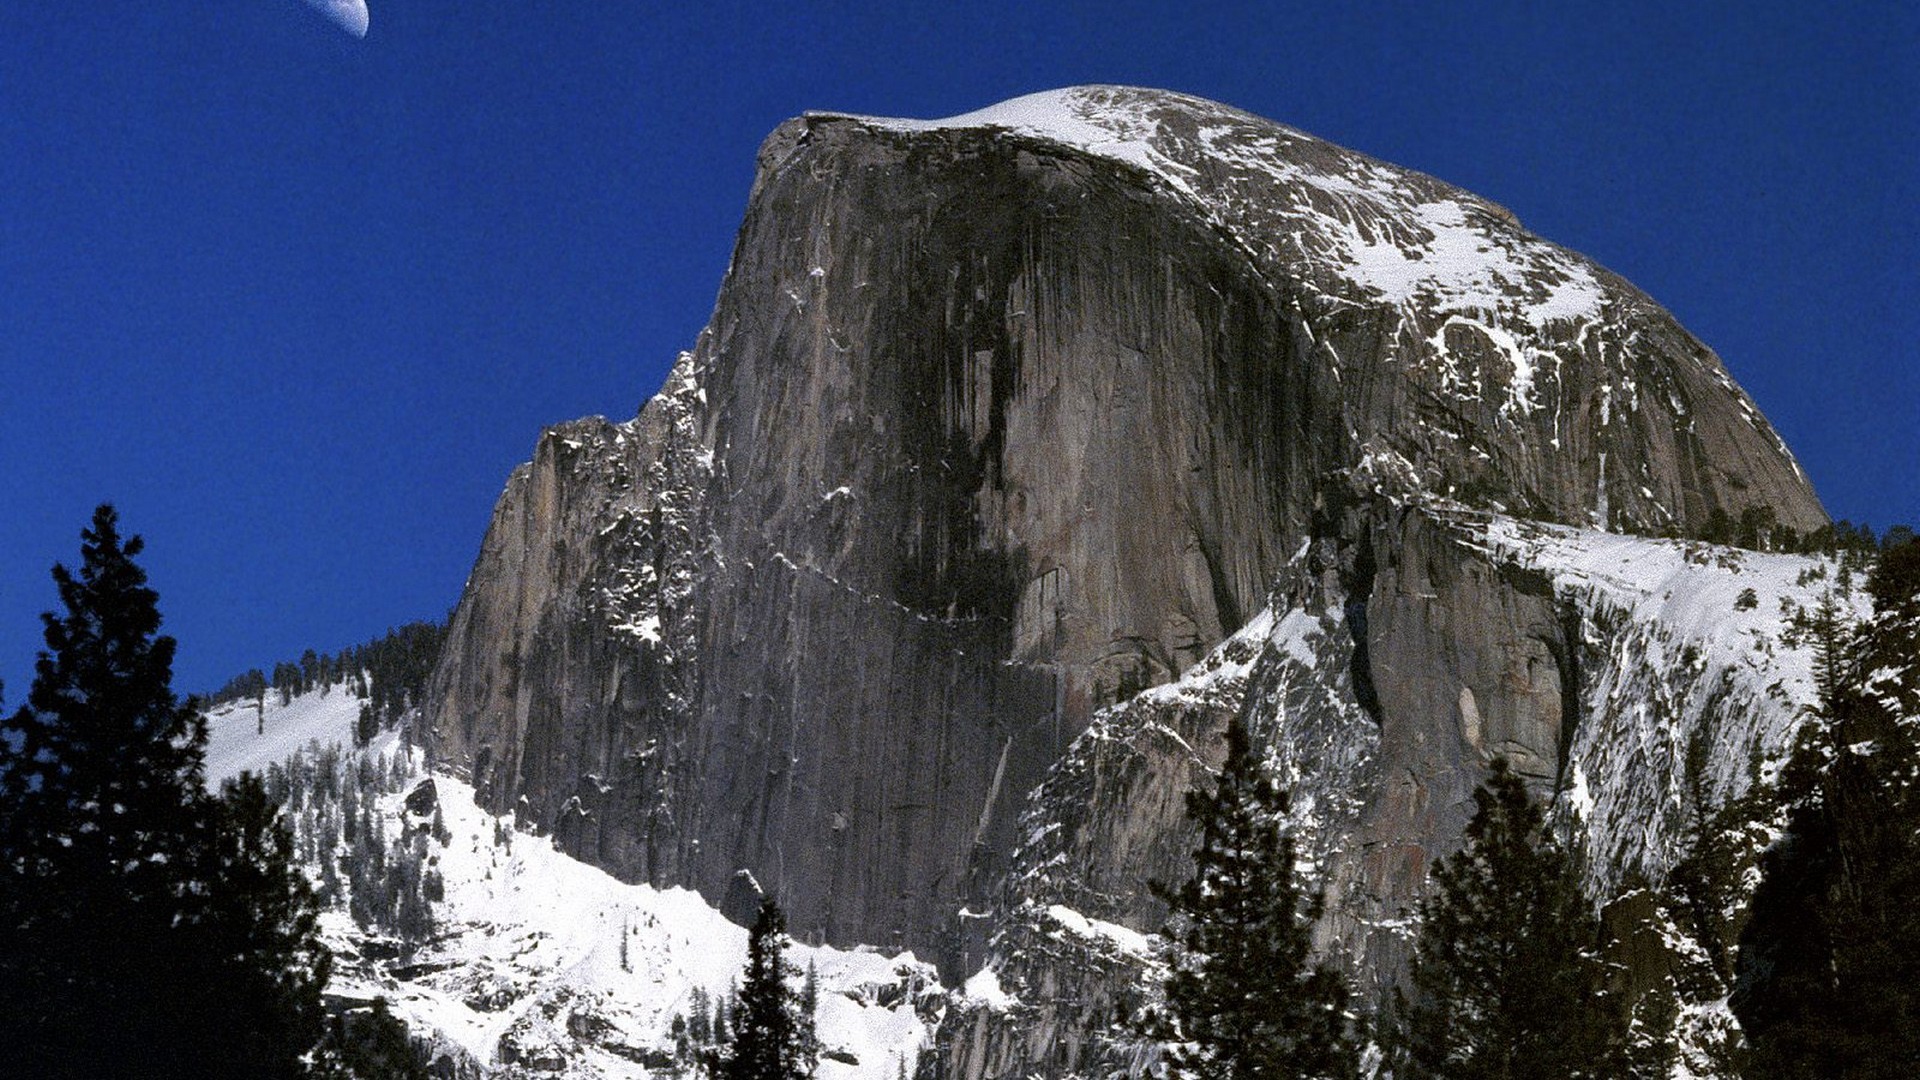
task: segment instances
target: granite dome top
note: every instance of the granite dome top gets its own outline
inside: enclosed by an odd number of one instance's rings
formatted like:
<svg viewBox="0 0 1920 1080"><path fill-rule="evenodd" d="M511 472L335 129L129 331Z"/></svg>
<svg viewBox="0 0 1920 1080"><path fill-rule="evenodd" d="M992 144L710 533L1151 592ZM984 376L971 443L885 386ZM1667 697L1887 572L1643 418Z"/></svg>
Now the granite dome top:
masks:
<svg viewBox="0 0 1920 1080"><path fill-rule="evenodd" d="M1505 208L1422 173L1393 166L1279 123L1209 100L1175 92L1119 86L1087 85L1034 93L946 119L916 120L811 112L809 118L850 120L899 133L981 128L1049 142L1135 167L1233 235L1262 266L1312 266L1327 294L1361 302L1418 303L1429 311L1521 320L1531 327L1600 317L1609 298L1589 260L1530 234Z"/></svg>

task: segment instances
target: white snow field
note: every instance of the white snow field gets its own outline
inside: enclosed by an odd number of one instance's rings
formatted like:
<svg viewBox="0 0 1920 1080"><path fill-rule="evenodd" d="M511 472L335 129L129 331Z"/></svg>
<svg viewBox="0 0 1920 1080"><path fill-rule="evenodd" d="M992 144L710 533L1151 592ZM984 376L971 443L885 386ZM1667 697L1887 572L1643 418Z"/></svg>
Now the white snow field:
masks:
<svg viewBox="0 0 1920 1080"><path fill-rule="evenodd" d="M444 880L445 898L432 904L434 928L429 940L412 948L354 923L344 894L322 917L322 934L337 956L330 992L351 999L385 998L415 1034L490 1074L517 1075L526 1070L563 1078L640 1078L671 1071L674 1019L687 1013L696 987L717 1001L739 980L745 962L747 933L690 890L624 883L557 850L548 838L520 831L476 806L472 788L457 778L431 773L448 842L427 841L427 865ZM893 1080L912 1073L948 1000L933 968L912 956L794 944L787 956L800 970L815 967L819 990L820 1080ZM409 751L387 732L364 751L353 751L351 733L360 700L337 688L296 698L283 709L269 696L262 736L253 703L218 709L210 715L209 782L329 745L383 759ZM414 777L373 804L384 835L394 845L410 824L403 803L427 777L413 757Z"/></svg>
<svg viewBox="0 0 1920 1080"><path fill-rule="evenodd" d="M206 783L212 788L243 771L263 773L269 764L281 763L313 742L350 748L362 699L351 694L342 684L294 697L283 707L276 692L269 691L261 705L250 699L223 704L208 712L209 738L206 757Z"/></svg>

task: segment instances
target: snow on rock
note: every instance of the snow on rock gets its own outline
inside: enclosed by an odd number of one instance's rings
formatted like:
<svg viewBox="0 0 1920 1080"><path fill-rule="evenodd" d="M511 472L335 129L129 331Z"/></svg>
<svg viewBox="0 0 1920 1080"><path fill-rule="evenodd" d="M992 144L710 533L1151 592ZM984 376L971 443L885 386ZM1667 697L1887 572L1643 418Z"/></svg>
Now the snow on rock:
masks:
<svg viewBox="0 0 1920 1080"><path fill-rule="evenodd" d="M1329 541L1302 544L1262 610L1180 677L1101 710L1028 802L1007 901L984 969L1007 1002L970 983L951 1017L957 1075L1133 1075L1141 1070L1139 1039L1127 1021L1164 971L1157 934L1166 913L1147 883L1178 880L1190 871L1191 827L1184 814L1186 793L1207 780L1220 761L1220 733L1233 716L1245 717L1274 770L1294 791L1292 823L1301 829L1303 869L1316 874L1339 836L1333 825L1352 817L1377 745L1377 727L1351 699L1352 639L1329 560L1338 554Z"/></svg>
<svg viewBox="0 0 1920 1080"><path fill-rule="evenodd" d="M1293 639L1298 629L1293 623L1278 627L1271 609L1261 612L1176 680L1142 691L1141 700L1165 704L1198 700L1223 694L1238 694L1262 648L1272 639L1284 641ZM1297 617L1297 613L1289 613L1289 618Z"/></svg>
<svg viewBox="0 0 1920 1080"><path fill-rule="evenodd" d="M989 963L966 981L961 988L960 1003L964 1008L981 1007L1004 1013L1017 1005L1017 1000L1002 988L996 969Z"/></svg>
<svg viewBox="0 0 1920 1080"><path fill-rule="evenodd" d="M893 145L948 146L962 166L981 147L1056 160L1066 177L1090 171L1150 192L1155 203L1244 257L1255 276L1279 288L1274 297L1294 328L1286 346L1364 396L1346 402L1350 435L1361 443L1377 437L1409 459L1432 494L1467 493L1482 508L1546 507L1543 517L1646 532L1697 530L1714 504L1736 518L1747 508L1771 504L1783 524L1805 531L1825 521L1786 448L1712 354L1648 297L1589 259L1527 231L1506 208L1470 192L1226 105L1169 91L1098 85L1045 91L945 119L923 121L812 112L806 127ZM1718 480L1668 462L1674 432L1711 455L1758 439L1753 451L1728 454L1742 483L1722 491ZM1407 380L1406 397L1382 388Z"/></svg>
<svg viewBox="0 0 1920 1080"><path fill-rule="evenodd" d="M1052 1049L1020 1030L1047 1030L1063 1016L1107 1016L1150 970L1151 954L1114 946L1151 940L1131 929L1156 925L1139 883L1183 864L1179 792L1206 776L1213 733L1231 716L1243 717L1293 794L1292 823L1301 830L1302 871L1327 887L1327 936L1359 954L1391 957L1417 933L1412 896L1388 896L1366 872L1368 801L1387 778L1380 724L1361 706L1353 686L1355 624L1368 613L1334 573L1336 551L1314 547L1297 556L1266 611L1173 682L1101 711L1030 802L1013 884L1018 899L1002 922L987 969L1016 1002L1012 1010L992 1009L985 994L968 994L958 1014L983 1032L984 1060L1048 1060ZM1637 876L1658 884L1719 807L1772 778L1816 696L1806 618L1830 592L1855 617L1866 615L1866 598L1843 588L1833 559L1758 553L1694 541L1654 539L1524 521L1427 498L1417 512L1445 536L1412 533L1430 558L1458 557L1468 573L1506 582L1542 602L1576 654L1569 742L1542 784L1554 803L1554 825L1585 851L1589 894L1601 903ZM1118 1068L1130 1052L1125 1031L1095 1023L1074 1046L1074 1068L1087 1076ZM1722 1027L1713 1001L1689 1003L1683 1042L1704 1047ZM1472 694L1461 693L1460 724L1474 713Z"/></svg>
<svg viewBox="0 0 1920 1080"><path fill-rule="evenodd" d="M1257 255L1297 255L1374 298L1396 305L1424 298L1436 309L1489 320L1503 316L1531 325L1598 318L1606 297L1588 261L1525 233L1505 209L1422 175L1336 148L1304 132L1215 102L1166 91L1098 85L1073 87L1028 95L940 121L845 116L884 129L911 132L960 128L999 129L1056 143L1135 167L1231 232ZM1496 324L1473 322L1484 331Z"/></svg>
<svg viewBox="0 0 1920 1080"><path fill-rule="evenodd" d="M674 1023L688 1016L698 994L717 1002L735 986L745 965L747 934L692 891L626 883L563 854L545 837L522 832L477 807L469 785L437 773L432 778L447 841L428 843L428 865L444 883L444 899L432 905L433 933L413 948L355 924L343 898L322 919L323 932L338 956L331 993L358 1001L384 996L417 1036L488 1075L519 1075L518 1069L571 1078L641 1077L676 1072ZM787 955L800 969L815 968L820 991L817 1022L824 1052L817 1074L823 1080L891 1080L913 1072L946 1000L932 968L908 954L794 945ZM377 810L391 839L406 827L409 784L379 800Z"/></svg>
<svg viewBox="0 0 1920 1080"><path fill-rule="evenodd" d="M594 453L645 473L645 484L630 485L599 509L594 532L603 537L616 536L635 541L658 529L681 537L688 533L695 500L689 480L674 481L674 469L664 456L641 465L628 459L649 443L649 427L667 431L693 478L704 478L712 473L711 451L692 449L699 446L694 419L706 399L693 354L682 353L656 396L648 404L640 417L624 423L608 425L598 434L607 444ZM614 566L598 590L603 616L614 633L631 637L650 649L665 651L666 614L685 601L693 586L693 571L684 564L639 562Z"/></svg>
<svg viewBox="0 0 1920 1080"><path fill-rule="evenodd" d="M1872 609L1863 591L1839 588L1836 563L1827 557L1760 553L1694 541L1641 538L1494 516L1484 524L1483 540L1490 557L1548 576L1557 595L1580 613L1583 641L1582 716L1568 752L1569 785L1561 801L1579 816L1597 896L1611 893L1635 869L1657 880L1681 856L1698 818L1771 778L1789 752L1802 720L1817 705L1812 634L1797 628L1830 594L1848 619L1865 619Z"/></svg>
<svg viewBox="0 0 1920 1080"><path fill-rule="evenodd" d="M1146 959L1152 955L1152 939L1147 935L1118 924L1088 917L1060 903L1047 906L1046 913L1050 919L1068 932L1080 938L1099 943L1102 947L1109 947L1136 958Z"/></svg>

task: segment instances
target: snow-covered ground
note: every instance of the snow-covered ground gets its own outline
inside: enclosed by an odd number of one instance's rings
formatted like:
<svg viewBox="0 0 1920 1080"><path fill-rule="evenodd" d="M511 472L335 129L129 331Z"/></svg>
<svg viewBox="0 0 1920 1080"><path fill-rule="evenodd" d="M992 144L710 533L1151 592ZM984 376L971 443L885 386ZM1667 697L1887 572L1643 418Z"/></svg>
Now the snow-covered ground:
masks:
<svg viewBox="0 0 1920 1080"><path fill-rule="evenodd" d="M269 691L262 706L250 699L224 704L208 712L209 738L206 756L206 782L212 788L243 771L263 773L270 764L280 763L317 740L322 745L351 746L361 701L340 684L323 691L318 690L293 698L283 707L276 692Z"/></svg>
<svg viewBox="0 0 1920 1080"><path fill-rule="evenodd" d="M559 852L547 838L519 831L476 806L471 788L455 777L431 775L447 843L427 840L427 864L444 882L445 898L432 904L433 932L413 949L354 923L343 898L322 916L322 932L337 957L331 992L354 999L385 997L414 1032L490 1071L531 1070L560 1077L627 1078L673 1073L674 1019L688 1015L698 989L712 1002L725 997L745 966L747 934L692 891L625 883ZM787 954L800 970L815 967L819 989L817 1024L824 1052L817 1075L822 1080L893 1080L913 1072L947 1000L933 968L911 955L794 945ZM280 708L270 696L261 736L254 705L224 706L210 714L209 781L265 766L320 744L341 746L348 754L359 701L338 687L325 696L309 693ZM373 805L389 846L410 826L405 800L427 777L421 773ZM389 732L363 752L376 757L407 752Z"/></svg>
<svg viewBox="0 0 1920 1080"><path fill-rule="evenodd" d="M1546 575L1558 596L1582 614L1583 720L1568 751L1569 786L1562 796L1585 839L1596 893L1610 893L1636 870L1658 881L1685 850L1700 814L1741 796L1756 782L1770 782L1819 697L1814 678L1815 642L1805 622L1830 596L1843 620L1860 621L1871 616L1871 601L1859 586L1841 587L1839 564L1830 557L1759 553L1697 541L1652 539L1497 517L1485 523L1482 542L1491 557Z"/></svg>
<svg viewBox="0 0 1920 1080"><path fill-rule="evenodd" d="M475 805L471 788L447 776L433 778L450 841L432 856L445 882L446 900L434 906L435 937L400 965L347 961L335 989L358 996L385 995L410 1025L435 1031L480 1063L495 1063L505 1040L521 1060L565 1060L567 1077L639 1077L658 1072L635 1058L656 1062L671 1056L673 1018L688 1015L696 987L716 1001L738 980L746 958L747 933L691 891L625 883L561 853L547 839L522 832L497 845L502 822ZM921 1049L931 1044L931 1017L918 1012L942 997L936 974L912 956L794 946L788 956L800 969L815 966L821 991L817 1025L826 1051L817 1074L823 1080L893 1080L903 1067L911 1075ZM363 935L342 910L327 915L325 930L341 952L363 947ZM380 804L389 821L399 821L405 794L395 794Z"/></svg>

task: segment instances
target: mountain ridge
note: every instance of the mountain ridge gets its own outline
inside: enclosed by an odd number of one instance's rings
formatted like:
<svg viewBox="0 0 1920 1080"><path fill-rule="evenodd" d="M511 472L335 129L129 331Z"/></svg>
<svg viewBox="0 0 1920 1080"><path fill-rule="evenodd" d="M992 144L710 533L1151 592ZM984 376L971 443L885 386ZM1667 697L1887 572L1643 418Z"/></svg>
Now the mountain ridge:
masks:
<svg viewBox="0 0 1920 1080"><path fill-rule="evenodd" d="M638 418L554 427L508 483L454 619L418 732L437 762L470 779L482 805L552 834L566 851L635 882L692 886L720 904L743 869L781 898L803 940L913 946L958 982L1023 930L1017 877L1030 806L1088 724L1185 674L1264 611L1278 625L1315 620L1327 645L1287 693L1250 695L1187 715L1181 738L1202 750L1235 708L1268 709L1251 727L1336 755L1353 803L1326 819L1376 853L1345 864L1323 945L1351 948L1369 977L1393 978L1401 947L1363 926L1420 895L1426 862L1451 851L1488 753L1505 752L1551 793L1594 724L1584 690L1613 670L1551 578L1462 540L1450 516L1463 512L1620 533L1701 537L1723 520L1754 518L1778 534L1816 530L1827 518L1791 456L1714 356L1638 289L1521 229L1492 203L1199 98L1117 88L1080 88L941 123L810 114L769 135L714 318ZM1182 834L1160 813L1107 836L1123 848L1178 853ZM1162 810L1196 777L1183 765L1153 774ZM970 1077L1015 1053L1005 1041L954 1066Z"/></svg>

